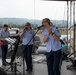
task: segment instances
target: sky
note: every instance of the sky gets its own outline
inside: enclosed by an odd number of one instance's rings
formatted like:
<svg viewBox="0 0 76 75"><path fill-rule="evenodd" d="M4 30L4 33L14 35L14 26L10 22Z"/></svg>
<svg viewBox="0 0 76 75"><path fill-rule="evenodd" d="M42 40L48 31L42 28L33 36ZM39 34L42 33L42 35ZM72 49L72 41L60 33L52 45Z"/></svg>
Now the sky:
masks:
<svg viewBox="0 0 76 75"><path fill-rule="evenodd" d="M13 18L25 18L32 19L36 19L40 20L46 17L51 19L54 20L66 20L67 18L67 14L66 16L67 12L67 2L65 1L60 1L62 2L58 1L49 1L35 0L0 0L0 18L6 18L4 17Z"/></svg>

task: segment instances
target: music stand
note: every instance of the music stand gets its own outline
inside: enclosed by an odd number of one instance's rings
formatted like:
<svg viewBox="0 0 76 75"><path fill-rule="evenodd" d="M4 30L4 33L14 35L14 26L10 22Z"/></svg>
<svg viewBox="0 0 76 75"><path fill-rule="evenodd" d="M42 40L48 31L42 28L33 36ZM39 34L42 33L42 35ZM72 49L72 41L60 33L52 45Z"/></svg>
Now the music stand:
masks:
<svg viewBox="0 0 76 75"><path fill-rule="evenodd" d="M15 75L16 75L17 70L20 74L21 74L17 69L16 65L17 67L17 63L15 61L13 64L14 58L15 60L15 55L16 55L19 43L20 39L20 36L18 35L13 37L17 39L16 41L15 41L9 38L6 39L6 41L12 44L15 44L14 52L12 54L11 58L11 62L9 64L11 65L6 71L10 69L10 67L12 72L13 70L14 69L14 71ZM14 68L13 67L14 64ZM13 42L10 42L11 41Z"/></svg>

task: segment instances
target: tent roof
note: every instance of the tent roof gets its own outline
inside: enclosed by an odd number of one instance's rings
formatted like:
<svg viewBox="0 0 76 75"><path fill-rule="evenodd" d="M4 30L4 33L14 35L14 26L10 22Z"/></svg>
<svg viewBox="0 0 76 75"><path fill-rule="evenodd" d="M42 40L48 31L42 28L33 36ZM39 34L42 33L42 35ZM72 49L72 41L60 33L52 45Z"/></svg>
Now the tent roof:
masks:
<svg viewBox="0 0 76 75"><path fill-rule="evenodd" d="M42 0L45 1L76 1L76 0Z"/></svg>

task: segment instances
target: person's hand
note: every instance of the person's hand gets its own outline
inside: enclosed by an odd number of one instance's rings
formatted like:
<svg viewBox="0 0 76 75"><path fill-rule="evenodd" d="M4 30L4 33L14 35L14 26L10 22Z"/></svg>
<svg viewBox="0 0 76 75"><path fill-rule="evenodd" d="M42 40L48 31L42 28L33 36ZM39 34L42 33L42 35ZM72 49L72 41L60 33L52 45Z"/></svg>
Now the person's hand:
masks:
<svg viewBox="0 0 76 75"><path fill-rule="evenodd" d="M49 35L52 34L52 29L51 28L47 28Z"/></svg>
<svg viewBox="0 0 76 75"><path fill-rule="evenodd" d="M4 41L2 42L6 43L6 40L2 38L1 41Z"/></svg>
<svg viewBox="0 0 76 75"><path fill-rule="evenodd" d="M24 28L24 30L27 30L28 29L26 25Z"/></svg>
<svg viewBox="0 0 76 75"><path fill-rule="evenodd" d="M5 40L2 38L1 40L4 42Z"/></svg>

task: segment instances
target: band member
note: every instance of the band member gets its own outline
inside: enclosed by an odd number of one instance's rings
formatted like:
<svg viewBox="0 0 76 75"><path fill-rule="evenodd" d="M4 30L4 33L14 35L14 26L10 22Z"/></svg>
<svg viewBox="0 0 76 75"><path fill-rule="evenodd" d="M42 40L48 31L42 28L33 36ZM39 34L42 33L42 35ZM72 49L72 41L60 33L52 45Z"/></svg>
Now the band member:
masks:
<svg viewBox="0 0 76 75"><path fill-rule="evenodd" d="M8 30L8 25L6 24L4 24L4 28L1 30L0 35L0 41L4 44L1 46L2 52L2 65L6 65L6 57L8 48L8 44L6 43L5 38L6 38L10 36L10 34Z"/></svg>
<svg viewBox="0 0 76 75"><path fill-rule="evenodd" d="M48 75L62 75L60 73L60 69L61 55L61 48L60 37L61 35L57 27L53 26L53 24L50 20L49 18L44 18L42 21L42 25L44 25L44 29L45 28L42 33L43 38L43 42L46 43L47 43L47 49L46 52L47 50L46 54L47 64L48 71Z"/></svg>
<svg viewBox="0 0 76 75"><path fill-rule="evenodd" d="M27 68L26 71L32 71L33 70L32 59L32 54L33 44L33 40L34 38L33 37L35 33L33 29L32 30L31 25L28 21L25 25L23 32L21 36L22 37L22 41L23 51L24 57L26 61Z"/></svg>

